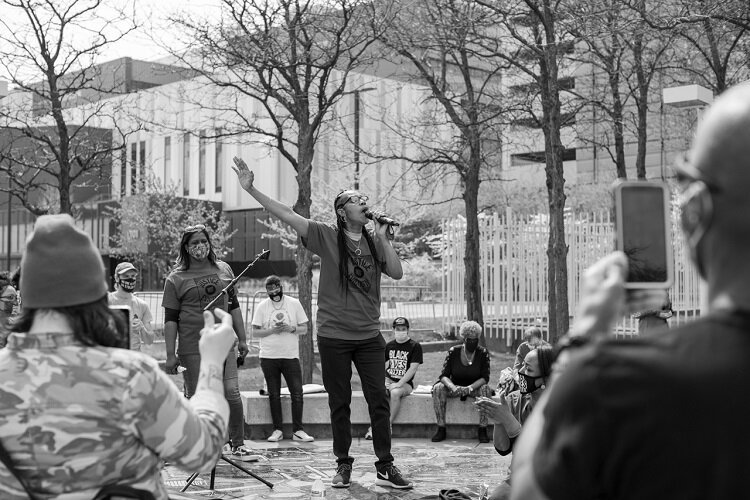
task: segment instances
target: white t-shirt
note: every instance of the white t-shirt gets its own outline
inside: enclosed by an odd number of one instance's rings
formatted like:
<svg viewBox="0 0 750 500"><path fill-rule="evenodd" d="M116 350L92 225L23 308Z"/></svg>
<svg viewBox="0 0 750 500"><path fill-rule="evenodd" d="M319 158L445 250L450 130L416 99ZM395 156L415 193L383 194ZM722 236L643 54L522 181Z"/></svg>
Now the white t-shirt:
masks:
<svg viewBox="0 0 750 500"><path fill-rule="evenodd" d="M307 323L308 319L298 299L283 294L280 303L273 302L269 297L261 301L254 313L252 321L253 327L259 327L263 329L268 329L278 325L287 325L297 327L299 332L299 325ZM299 359L298 335L285 332L280 334L273 334L260 339L260 348L259 357L270 359Z"/></svg>
<svg viewBox="0 0 750 500"><path fill-rule="evenodd" d="M149 308L146 302L132 294L123 293L122 295L116 291L108 293L108 301L110 305L125 305L130 307L131 321L135 318L139 318L146 329L151 329L152 316ZM142 336L145 333L131 328L130 337L130 349L136 351L140 351L144 342Z"/></svg>

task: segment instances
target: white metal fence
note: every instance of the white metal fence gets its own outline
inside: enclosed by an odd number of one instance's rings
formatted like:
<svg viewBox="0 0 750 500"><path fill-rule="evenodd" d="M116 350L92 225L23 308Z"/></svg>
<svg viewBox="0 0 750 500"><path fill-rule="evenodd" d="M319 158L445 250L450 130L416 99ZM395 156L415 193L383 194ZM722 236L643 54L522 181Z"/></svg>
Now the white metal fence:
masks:
<svg viewBox="0 0 750 500"><path fill-rule="evenodd" d="M483 314L488 336L503 339L508 347L517 339L524 327L535 325L546 328L547 308L547 267L548 221L545 216L525 217L506 209L506 213L480 217L480 270ZM568 297L571 316L575 312L579 299L580 281L583 270L614 249L614 225L608 213L596 214L569 214L566 220L566 242L569 246L567 261L568 269ZM464 289L464 255L466 223L462 216L443 222L444 249L443 254L443 332L466 319L466 307ZM689 261L689 254L684 243L676 216L671 219L675 264L675 284L669 291L675 315L669 323L678 324L699 313L699 276ZM632 335L637 333L636 319L626 318L616 327L619 334Z"/></svg>

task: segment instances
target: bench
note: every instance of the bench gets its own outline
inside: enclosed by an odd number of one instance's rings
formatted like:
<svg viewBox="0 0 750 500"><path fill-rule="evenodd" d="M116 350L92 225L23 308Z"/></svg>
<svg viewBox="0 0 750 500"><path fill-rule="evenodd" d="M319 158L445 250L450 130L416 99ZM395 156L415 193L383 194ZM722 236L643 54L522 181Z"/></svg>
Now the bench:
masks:
<svg viewBox="0 0 750 500"><path fill-rule="evenodd" d="M404 438L431 438L436 428L436 423L431 394L411 394L402 400L402 405L392 429L393 436ZM245 423L245 438L255 440L264 440L273 430L270 409L267 396L260 395L258 391L242 391ZM458 398L449 398L446 413L448 439L476 438L479 418L471 397L463 402ZM327 393L304 394L303 426L308 433L314 437L331 438L330 417ZM366 403L362 391L353 391L351 409L352 434L354 438L364 436L370 421ZM281 395L285 439L290 438L292 433L291 418L291 398L287 395Z"/></svg>

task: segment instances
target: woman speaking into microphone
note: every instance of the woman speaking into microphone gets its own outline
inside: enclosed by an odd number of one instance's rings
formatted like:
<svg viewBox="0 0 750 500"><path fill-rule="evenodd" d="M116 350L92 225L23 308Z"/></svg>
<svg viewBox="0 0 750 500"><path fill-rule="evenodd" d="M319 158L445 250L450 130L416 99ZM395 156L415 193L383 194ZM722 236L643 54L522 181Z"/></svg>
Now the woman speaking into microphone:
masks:
<svg viewBox="0 0 750 500"><path fill-rule="evenodd" d="M352 362L358 370L371 418L374 451L376 455L376 484L401 489L413 487L393 464L389 421L390 413L389 400L383 381L386 377L384 362L385 342L379 331L381 273L398 280L403 276L402 266L387 234L390 225L377 220L384 215L371 211L367 204L368 197L354 190L341 191L333 200L336 224L313 221L298 214L290 208L260 192L254 185L254 175L242 159L235 157L233 167L243 188L268 211L298 232L305 247L320 257L321 267L318 298L317 339L324 387L328 393L334 453L337 458L337 471L331 482L334 488L349 488L354 458L349 453L352 439L350 415ZM368 212L372 218L373 229L368 230Z"/></svg>

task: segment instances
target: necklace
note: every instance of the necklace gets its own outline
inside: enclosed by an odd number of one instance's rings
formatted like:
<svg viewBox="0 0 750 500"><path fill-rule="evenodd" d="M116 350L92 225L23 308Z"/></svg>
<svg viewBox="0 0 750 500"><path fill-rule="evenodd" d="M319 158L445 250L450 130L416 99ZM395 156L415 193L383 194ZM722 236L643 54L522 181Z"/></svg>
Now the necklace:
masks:
<svg viewBox="0 0 750 500"><path fill-rule="evenodd" d="M362 254L360 247L362 239L361 237L357 240L356 241L356 245L354 249L354 251L355 255L360 256L361 256L361 252ZM354 241L351 237L352 245L354 245Z"/></svg>
<svg viewBox="0 0 750 500"><path fill-rule="evenodd" d="M465 348L465 347L462 346L461 351L468 365L470 366L474 363L473 362L476 352L475 350L474 354L473 352L470 359L466 353Z"/></svg>

